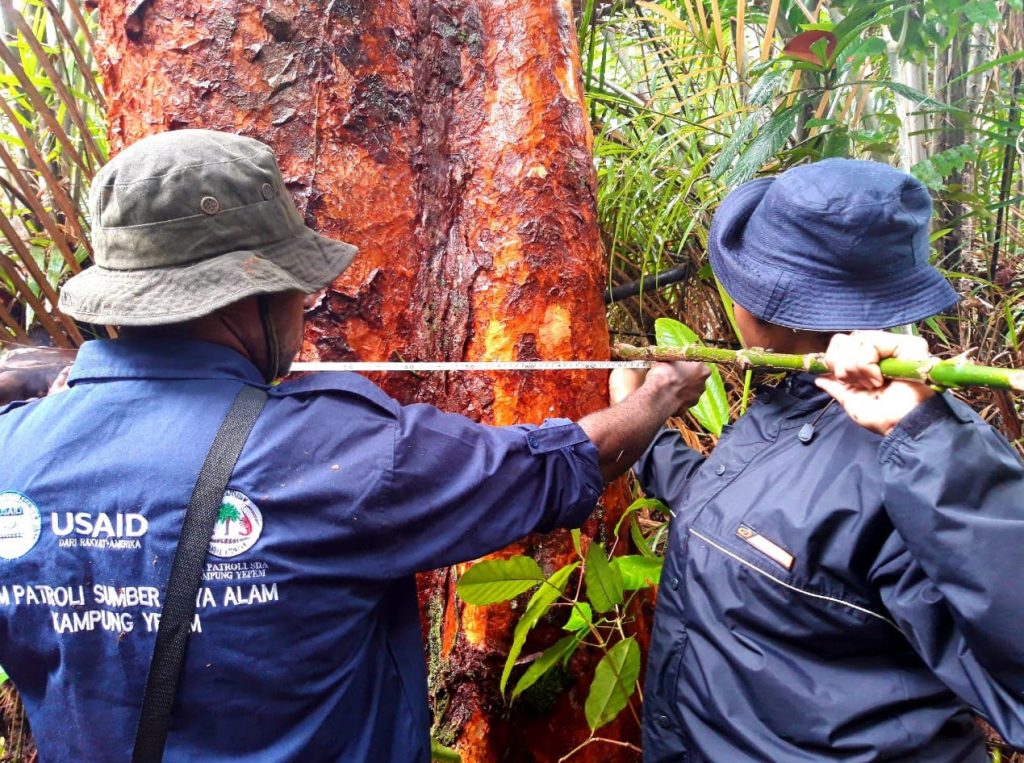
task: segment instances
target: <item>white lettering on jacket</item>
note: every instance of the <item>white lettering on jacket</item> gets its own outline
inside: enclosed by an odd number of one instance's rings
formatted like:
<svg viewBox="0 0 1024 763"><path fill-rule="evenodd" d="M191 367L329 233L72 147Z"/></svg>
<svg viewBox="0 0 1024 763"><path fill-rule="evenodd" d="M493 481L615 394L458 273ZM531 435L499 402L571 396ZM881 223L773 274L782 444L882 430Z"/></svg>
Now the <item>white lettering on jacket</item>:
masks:
<svg viewBox="0 0 1024 763"><path fill-rule="evenodd" d="M84 512L66 512L62 514L55 512L51 514L51 529L58 538L73 534L95 538L101 537L134 538L144 536L148 530L148 520L140 514L132 513L118 513L111 516L105 513L94 515Z"/></svg>

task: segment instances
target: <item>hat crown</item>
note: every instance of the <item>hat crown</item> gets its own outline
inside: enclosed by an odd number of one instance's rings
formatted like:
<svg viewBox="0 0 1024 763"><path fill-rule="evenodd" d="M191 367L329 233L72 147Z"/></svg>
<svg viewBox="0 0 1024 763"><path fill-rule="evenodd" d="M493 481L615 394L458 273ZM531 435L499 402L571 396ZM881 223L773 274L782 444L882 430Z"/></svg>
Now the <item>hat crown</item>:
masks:
<svg viewBox="0 0 1024 763"><path fill-rule="evenodd" d="M222 132L190 129L160 133L143 139L126 148L98 172L89 193L96 264L115 270L179 265L211 258L232 250L264 248L297 233L304 225L286 189L271 148L254 139Z"/></svg>
<svg viewBox="0 0 1024 763"><path fill-rule="evenodd" d="M910 175L878 162L842 159L831 159L793 168L776 177L760 177L733 190L715 212L709 236L709 256L715 274L734 301L762 320L787 327L821 331L886 328L920 320L951 306L958 297L939 271L929 264L931 197L923 185Z"/></svg>
<svg viewBox="0 0 1024 763"><path fill-rule="evenodd" d="M915 178L890 166L875 162L845 159L829 159L817 163L799 166L781 174L769 187L762 202L753 213L743 234L744 239L757 247L757 256L782 269L828 279L874 280L887 277L927 262L929 254L929 231L932 203L927 189Z"/></svg>

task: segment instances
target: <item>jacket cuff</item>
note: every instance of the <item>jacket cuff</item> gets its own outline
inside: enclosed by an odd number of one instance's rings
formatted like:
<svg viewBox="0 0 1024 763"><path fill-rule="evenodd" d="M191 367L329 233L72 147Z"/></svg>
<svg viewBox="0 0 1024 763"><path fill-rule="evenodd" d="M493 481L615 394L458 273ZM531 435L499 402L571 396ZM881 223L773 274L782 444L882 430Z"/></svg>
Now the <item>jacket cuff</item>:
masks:
<svg viewBox="0 0 1024 763"><path fill-rule="evenodd" d="M527 442L532 454L536 455L551 452L563 448L590 442L588 437L582 428L576 423L568 419L556 419L546 419L539 428L531 430L527 435Z"/></svg>
<svg viewBox="0 0 1024 763"><path fill-rule="evenodd" d="M944 394L936 394L918 405L905 416L890 432L881 443L879 453L879 461L883 463L892 460L898 450L907 442L919 439L921 435L937 421L946 420L960 420L951 408Z"/></svg>

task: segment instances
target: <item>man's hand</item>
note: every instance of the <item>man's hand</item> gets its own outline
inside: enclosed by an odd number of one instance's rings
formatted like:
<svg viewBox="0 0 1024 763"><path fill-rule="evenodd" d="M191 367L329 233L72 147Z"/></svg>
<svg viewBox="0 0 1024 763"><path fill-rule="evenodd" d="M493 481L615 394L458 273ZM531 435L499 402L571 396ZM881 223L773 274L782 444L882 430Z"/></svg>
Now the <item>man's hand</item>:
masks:
<svg viewBox="0 0 1024 763"><path fill-rule="evenodd" d="M676 397L678 404L669 415L682 414L696 403L705 390L705 383L710 373L707 366L703 363L678 361L657 363L649 369L638 369L620 368L612 371L609 378L609 393L610 403L614 405L621 402L642 387L651 384L653 389L663 388L663 391Z"/></svg>
<svg viewBox="0 0 1024 763"><path fill-rule="evenodd" d="M835 335L832 339L824 360L832 370L832 376L818 378L815 383L838 401L856 423L883 436L888 434L910 411L936 393L928 385L919 382L883 379L878 362L889 357L917 360L929 357L929 348L924 338L879 331L864 331Z"/></svg>
<svg viewBox="0 0 1024 763"><path fill-rule="evenodd" d="M710 372L704 364L688 362L657 363L645 373L622 373L633 369L615 369L609 381L612 407L584 417L579 423L599 451L601 471L606 481L611 481L627 471L642 453L666 419L681 409L689 408L699 399Z"/></svg>

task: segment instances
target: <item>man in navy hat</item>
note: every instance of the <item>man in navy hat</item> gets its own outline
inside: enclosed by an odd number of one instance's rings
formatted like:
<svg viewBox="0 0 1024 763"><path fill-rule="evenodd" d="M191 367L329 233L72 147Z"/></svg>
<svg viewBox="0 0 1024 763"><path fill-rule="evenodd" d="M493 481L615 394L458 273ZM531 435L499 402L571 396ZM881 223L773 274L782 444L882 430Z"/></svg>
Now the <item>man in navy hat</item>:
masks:
<svg viewBox="0 0 1024 763"><path fill-rule="evenodd" d="M728 431L708 458L685 447L677 431L664 429L634 467L645 491L667 502L674 514L661 584L646 683L644 714L644 760L654 762L930 761L982 763L988 759L973 713L987 719L1011 744L1024 745L1024 467L1006 441L963 404L920 383L883 381L877 365L881 357L926 357L925 340L878 331L922 320L955 304L956 294L928 262L931 201L926 189L910 176L879 163L833 159L750 182L728 196L712 221L710 263L731 298L743 344L794 353L827 352L834 379L792 374L775 389L762 389L754 406ZM615 371L612 399L618 399L638 383L631 374Z"/></svg>

